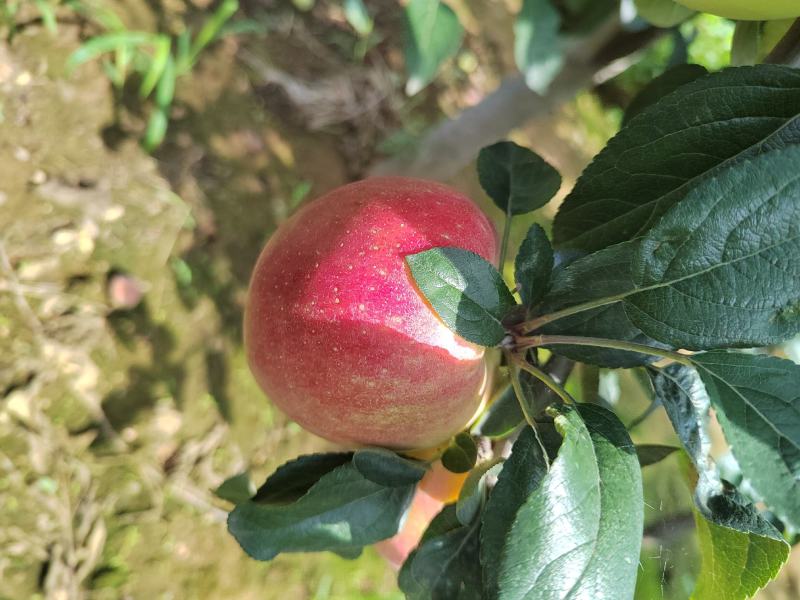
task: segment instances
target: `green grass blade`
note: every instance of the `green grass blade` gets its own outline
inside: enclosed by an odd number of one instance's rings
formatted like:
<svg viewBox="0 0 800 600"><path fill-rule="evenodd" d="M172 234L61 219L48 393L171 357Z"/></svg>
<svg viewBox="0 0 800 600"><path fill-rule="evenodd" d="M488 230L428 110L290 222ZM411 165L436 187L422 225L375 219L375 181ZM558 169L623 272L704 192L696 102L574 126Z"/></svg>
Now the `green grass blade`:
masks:
<svg viewBox="0 0 800 600"><path fill-rule="evenodd" d="M145 32L113 32L92 38L79 47L68 59L68 68L73 69L108 52L116 51L121 46L138 46L150 44L153 40L153 35Z"/></svg>
<svg viewBox="0 0 800 600"><path fill-rule="evenodd" d="M204 24L200 31L192 42L187 66L190 67L195 61L200 52L207 46L216 39L221 29L239 8L239 4L238 0L224 0L218 8Z"/></svg>
<svg viewBox="0 0 800 600"><path fill-rule="evenodd" d="M152 93L164 72L170 57L171 45L171 40L168 35L161 34L158 38L155 44L153 56L142 82L139 93L141 98L146 98Z"/></svg>
<svg viewBox="0 0 800 600"><path fill-rule="evenodd" d="M45 28L52 34L57 34L57 23L54 8L47 0L34 0L38 11L42 19Z"/></svg>

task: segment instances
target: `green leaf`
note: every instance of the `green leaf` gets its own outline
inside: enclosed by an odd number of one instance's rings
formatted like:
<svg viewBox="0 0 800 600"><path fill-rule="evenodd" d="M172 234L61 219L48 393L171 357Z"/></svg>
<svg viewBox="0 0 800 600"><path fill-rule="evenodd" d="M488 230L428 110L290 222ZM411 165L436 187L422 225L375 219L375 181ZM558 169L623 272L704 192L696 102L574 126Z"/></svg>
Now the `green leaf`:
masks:
<svg viewBox="0 0 800 600"><path fill-rule="evenodd" d="M507 334L501 320L515 305L515 301L496 268L478 255L466 250L455 248L434 248L434 249L405 257L412 275L420 291L446 325L468 341L488 347L498 345Z"/></svg>
<svg viewBox="0 0 800 600"><path fill-rule="evenodd" d="M453 442L445 451L442 455L441 460L444 467L448 470L455 473L465 473L471 470L476 463L478 451L474 440L469 433L460 433L454 438Z"/></svg>
<svg viewBox="0 0 800 600"><path fill-rule="evenodd" d="M547 325L540 331L622 339L639 332L670 347L700 350L721 347L751 347L781 342L800 332L800 201L800 146L786 146L740 161L736 165L700 182L639 241L619 244L574 262L554 276L551 292L545 300L542 313L587 302L584 311ZM615 305L620 301L624 309L624 319ZM572 349L557 350L569 356ZM578 359L592 362L591 356ZM602 309L609 313L598 317Z"/></svg>
<svg viewBox="0 0 800 600"><path fill-rule="evenodd" d="M307 552L331 550L352 558L358 548L388 538L397 533L414 494L416 485L387 487L371 481L362 475L351 462L335 467L310 487L306 493L289 504L273 502L276 490L268 497L260 491L256 498L237 505L228 517L228 529L247 553L257 560L270 560L282 552Z"/></svg>
<svg viewBox="0 0 800 600"><path fill-rule="evenodd" d="M471 524L479 512L485 496L487 477L496 476L501 472L503 459L498 458L493 460L482 463L472 470L461 488L456 506L456 515L460 523L464 525Z"/></svg>
<svg viewBox="0 0 800 600"><path fill-rule="evenodd" d="M681 87L707 74L707 70L702 66L694 64L682 64L669 69L648 83L637 95L625 111L622 126L626 126L630 120Z"/></svg>
<svg viewBox="0 0 800 600"><path fill-rule="evenodd" d="M549 0L523 0L522 7L514 23L514 54L517 67L524 76L526 84L530 89L540 94L544 94L552 81L562 69L564 58L560 37L561 17Z"/></svg>
<svg viewBox="0 0 800 600"><path fill-rule="evenodd" d="M418 548L411 553L401 568L398 578L399 587L405 593L408 600L482 600L481 591L481 571L478 567L480 520L476 520L468 526L461 525L457 518L455 505L447 505L432 522L424 535Z"/></svg>
<svg viewBox="0 0 800 600"><path fill-rule="evenodd" d="M638 15L655 26L663 28L668 28L680 24L688 18L695 14L695 11L677 3L673 0L634 0Z"/></svg>
<svg viewBox="0 0 800 600"><path fill-rule="evenodd" d="M367 9L362 0L344 0L344 12L346 20L361 37L366 37L372 32L374 25L373 21Z"/></svg>
<svg viewBox="0 0 800 600"><path fill-rule="evenodd" d="M58 29L57 26L57 21L54 9L48 0L34 0L35 4L40 15L44 26L50 34L56 34Z"/></svg>
<svg viewBox="0 0 800 600"><path fill-rule="evenodd" d="M521 245L515 260L515 276L523 306L531 307L540 302L549 289L550 279L554 264L554 254L548 238L541 225L533 224L529 230Z"/></svg>
<svg viewBox="0 0 800 600"><path fill-rule="evenodd" d="M596 405L581 405L556 417L556 424L564 437L560 451L549 472L519 510L507 538L500 562L498 598L540 600L571 598L632 598L634 591L642 535L643 507L641 473L635 449L624 427L614 414Z"/></svg>
<svg viewBox="0 0 800 600"><path fill-rule="evenodd" d="M441 64L456 53L461 44L463 29L454 11L448 6L438 0L410 0L405 9L406 38L405 51L406 66L409 76L406 88L407 95L413 95L420 91L433 80Z"/></svg>
<svg viewBox="0 0 800 600"><path fill-rule="evenodd" d="M159 35L154 45L154 53L148 69L143 78L139 91L140 97L145 98L149 96L155 88L159 80L163 74L170 56L171 46L171 40L169 36L165 35Z"/></svg>
<svg viewBox="0 0 800 600"><path fill-rule="evenodd" d="M114 32L93 37L78 48L68 59L68 68L72 69L88 61L96 58L106 53L114 51L123 46L134 47L141 45L147 45L153 42L155 36L149 33L124 31L122 32Z"/></svg>
<svg viewBox="0 0 800 600"><path fill-rule="evenodd" d="M302 497L322 476L351 461L353 453L325 453L300 456L282 465L271 475L267 479L258 490L253 501L273 504L290 503Z"/></svg>
<svg viewBox="0 0 800 600"><path fill-rule="evenodd" d="M636 248L635 242L628 242L611 247L574 261L564 268L558 268L553 274L550 291L544 300L540 312L547 314L575 305L620 296L631 292L634 287L631 271L631 264ZM626 313L622 303L611 303L560 319L541 328L539 332L547 334L608 338L660 347L665 347L647 336L634 325ZM552 347L552 351L578 361L609 368L627 368L648 364L656 360L653 356L639 353L582 346L557 345Z"/></svg>
<svg viewBox="0 0 800 600"><path fill-rule="evenodd" d="M245 471L227 479L213 492L217 497L235 504L249 500L257 492L250 478L249 473Z"/></svg>
<svg viewBox="0 0 800 600"><path fill-rule="evenodd" d="M756 593L775 577L788 559L790 548L775 529L757 513L753 506L745 501L738 493L730 492L710 497L707 509L694 509L701 556L701 563L695 589L691 597L695 600L736 600L753 597Z"/></svg>
<svg viewBox="0 0 800 600"><path fill-rule="evenodd" d="M750 347L782 342L800 331L800 145L770 152L745 160L696 186L681 203L670 210L642 241L633 260L632 273L638 291L624 300L627 315L646 335L672 346L698 350L722 347Z"/></svg>
<svg viewBox="0 0 800 600"><path fill-rule="evenodd" d="M490 146L482 148L477 159L477 168L479 180L483 188L496 205L509 217L535 211L549 202L561 187L561 177L557 170L532 151L509 141L501 141Z"/></svg>
<svg viewBox="0 0 800 600"><path fill-rule="evenodd" d="M425 474L427 470L423 463L404 458L389 450L370 448L356 451L353 456L352 461L357 470L366 478L375 483L388 487L413 485L419 482Z"/></svg>
<svg viewBox="0 0 800 600"><path fill-rule="evenodd" d="M229 19L235 14L239 7L239 0L223 0L214 12L203 24L202 28L192 42L188 54L188 59L186 63L180 66L185 69L191 68L200 53L206 47L211 43L216 40L222 28ZM179 74L183 74L183 70L179 70Z"/></svg>
<svg viewBox="0 0 800 600"><path fill-rule="evenodd" d="M769 508L786 524L795 529L800 528L800 367L787 360L766 356L714 351L692 357L705 384L726 438L744 475Z"/></svg>
<svg viewBox="0 0 800 600"><path fill-rule="evenodd" d="M678 364L672 364L663 369L653 369L648 371L657 400L664 408L682 444L695 467L705 478L716 481L716 473L710 454L712 441L708 429L710 402L707 392L698 374L694 369Z"/></svg>
<svg viewBox="0 0 800 600"><path fill-rule="evenodd" d="M541 483L548 470L548 462L532 428L526 426L513 446L511 456L504 464L495 486L491 492L482 516L480 559L483 567L484 588L489 599L497 597L497 580L502 552L508 535L520 508Z"/></svg>
<svg viewBox="0 0 800 600"><path fill-rule="evenodd" d="M158 81L155 92L155 101L158 108L166 109L171 105L174 95L176 76L175 62L170 54L168 54L166 60L162 73Z"/></svg>
<svg viewBox="0 0 800 600"><path fill-rule="evenodd" d="M636 452L638 457L639 463L641 467L651 466L660 462L680 449L676 447L656 444L642 444L636 446Z"/></svg>
<svg viewBox="0 0 800 600"><path fill-rule="evenodd" d="M715 173L745 158L755 156L769 149L797 143L800 137L800 71L786 67L761 65L726 70L700 78L668 95L622 129L584 172L559 211L554 223L554 239L556 247L568 247L590 252L643 235L670 208L685 198L702 178L713 178Z"/></svg>
<svg viewBox="0 0 800 600"><path fill-rule="evenodd" d="M504 391L487 409L473 428L471 432L473 435L487 437L491 439L503 438L507 436L524 422L524 417L514 390L512 386L508 386Z"/></svg>
<svg viewBox="0 0 800 600"><path fill-rule="evenodd" d="M163 142L168 126L168 109L161 107L155 107L151 113L148 122L142 141L143 148L149 152L153 151Z"/></svg>

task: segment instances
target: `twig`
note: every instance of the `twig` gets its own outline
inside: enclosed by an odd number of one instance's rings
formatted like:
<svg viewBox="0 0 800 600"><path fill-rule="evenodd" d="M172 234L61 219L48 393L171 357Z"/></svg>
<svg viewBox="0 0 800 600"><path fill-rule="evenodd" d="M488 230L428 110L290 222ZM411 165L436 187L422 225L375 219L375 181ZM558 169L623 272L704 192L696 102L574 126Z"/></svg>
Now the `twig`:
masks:
<svg viewBox="0 0 800 600"><path fill-rule="evenodd" d="M781 64L793 67L800 67L800 19L797 19L781 40L765 59L763 63L770 64Z"/></svg>
<svg viewBox="0 0 800 600"><path fill-rule="evenodd" d="M590 35L579 39L566 52L565 67L552 83L546 95L539 95L527 87L522 76L516 75L506 78L495 91L486 96L480 103L463 111L454 119L445 121L431 129L416 146L413 152L392 157L376 164L370 170L370 175L400 175L422 177L445 181L450 180L476 157L480 148L507 136L509 132L534 118L546 115L570 100L581 90L602 82L600 75L611 64L640 50L663 34L663 30L649 28L639 32L624 32L615 14Z"/></svg>
<svg viewBox="0 0 800 600"><path fill-rule="evenodd" d="M509 362L515 365L520 369L526 371L540 381L558 396L567 404L574 404L575 402L559 383L554 380L551 375L527 362L511 352L507 352L506 356L508 356Z"/></svg>

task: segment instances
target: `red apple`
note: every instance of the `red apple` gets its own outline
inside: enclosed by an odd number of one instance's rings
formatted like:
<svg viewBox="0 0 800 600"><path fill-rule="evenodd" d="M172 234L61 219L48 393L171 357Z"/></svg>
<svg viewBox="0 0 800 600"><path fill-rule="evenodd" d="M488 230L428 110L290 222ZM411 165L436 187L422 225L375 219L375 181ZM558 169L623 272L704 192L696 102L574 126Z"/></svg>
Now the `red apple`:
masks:
<svg viewBox="0 0 800 600"><path fill-rule="evenodd" d="M245 316L245 345L251 370L270 399L305 429L341 444L373 445L396 449L426 448L442 443L468 423L479 407L487 376L483 350L451 332L418 293L403 259L408 255L444 245L464 248L496 263L497 237L491 222L470 200L449 187L428 181L390 177L369 179L338 188L304 207L277 230L261 253L252 277Z"/></svg>

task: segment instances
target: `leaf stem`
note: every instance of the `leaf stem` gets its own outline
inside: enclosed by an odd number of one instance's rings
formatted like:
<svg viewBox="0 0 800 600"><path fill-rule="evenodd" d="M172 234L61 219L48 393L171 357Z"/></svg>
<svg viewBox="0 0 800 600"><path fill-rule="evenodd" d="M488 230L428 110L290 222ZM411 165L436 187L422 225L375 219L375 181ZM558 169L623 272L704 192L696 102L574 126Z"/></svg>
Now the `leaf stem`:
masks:
<svg viewBox="0 0 800 600"><path fill-rule="evenodd" d="M510 364L515 366L519 369L526 371L540 381L562 399L566 404L575 404L574 400L558 382L547 373L525 361L517 355L507 351L506 355Z"/></svg>
<svg viewBox="0 0 800 600"><path fill-rule="evenodd" d="M537 317L519 324L517 328L524 333L529 333L551 322L589 310L618 302L630 295L629 293L617 294L619 295L605 297L601 299L574 305L567 308Z"/></svg>
<svg viewBox="0 0 800 600"><path fill-rule="evenodd" d="M636 343L610 339L578 336L554 335L537 335L519 338L517 348L522 349L553 345L567 345L586 346L604 348L634 352L666 358L687 366L693 366L693 361L688 356L672 351Z"/></svg>
<svg viewBox="0 0 800 600"><path fill-rule="evenodd" d="M509 239L511 230L512 216L509 209L507 212L504 227L501 245L499 264L499 269L502 275L504 270L505 262L507 256ZM509 201L509 207L510 205L510 199Z"/></svg>
<svg viewBox="0 0 800 600"><path fill-rule="evenodd" d="M520 368L511 352L505 351L506 357L509 366L509 370L511 377L512 386L514 390L526 421L533 431L535 437L544 457L547 457L547 452L541 439L539 434L534 416L531 414L529 406L520 382L519 373ZM545 461L548 471L549 469L549 462Z"/></svg>
<svg viewBox="0 0 800 600"><path fill-rule="evenodd" d="M526 421L532 428L535 428L535 420L530 411L530 407L522 389L519 374L520 369L513 361L509 353L507 353L507 357L511 379L511 383Z"/></svg>

